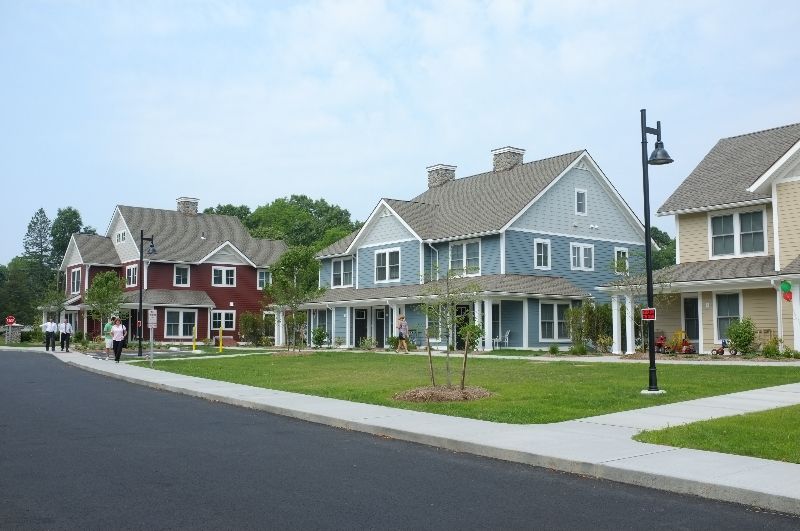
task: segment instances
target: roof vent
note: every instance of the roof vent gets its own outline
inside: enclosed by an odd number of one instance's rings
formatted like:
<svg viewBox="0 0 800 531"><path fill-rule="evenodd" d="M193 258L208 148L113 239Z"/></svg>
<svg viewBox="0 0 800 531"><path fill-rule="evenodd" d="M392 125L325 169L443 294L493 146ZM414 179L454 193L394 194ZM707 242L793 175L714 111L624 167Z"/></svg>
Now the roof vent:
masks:
<svg viewBox="0 0 800 531"><path fill-rule="evenodd" d="M185 197L178 197L177 200L177 211L183 214L190 215L196 215L198 212L198 206L199 200L195 198Z"/></svg>
<svg viewBox="0 0 800 531"><path fill-rule="evenodd" d="M518 165L522 164L525 151L526 150L509 146L506 147L495 149L491 151L493 158L493 171L497 172L511 169Z"/></svg>
<svg viewBox="0 0 800 531"><path fill-rule="evenodd" d="M428 187L431 188L437 187L455 179L455 174L456 166L440 164L437 164L426 168L428 175Z"/></svg>

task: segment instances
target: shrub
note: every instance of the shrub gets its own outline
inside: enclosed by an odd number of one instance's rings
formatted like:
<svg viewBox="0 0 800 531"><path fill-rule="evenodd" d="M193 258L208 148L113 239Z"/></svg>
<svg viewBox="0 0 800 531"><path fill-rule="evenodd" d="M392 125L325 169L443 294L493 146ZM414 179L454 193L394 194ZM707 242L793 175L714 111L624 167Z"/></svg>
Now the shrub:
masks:
<svg viewBox="0 0 800 531"><path fill-rule="evenodd" d="M21 342L32 342L33 340L33 336L32 332L28 331L23 331L25 332L21 332L20 337Z"/></svg>
<svg viewBox="0 0 800 531"><path fill-rule="evenodd" d="M478 342L483 335L483 328L477 324L471 323L460 326L459 333L463 340L469 337L468 351L475 351L478 344Z"/></svg>
<svg viewBox="0 0 800 531"><path fill-rule="evenodd" d="M327 341L328 337L326 330L320 327L312 329L312 342L315 348L319 348Z"/></svg>
<svg viewBox="0 0 800 531"><path fill-rule="evenodd" d="M773 337L766 342L762 348L762 356L769 358L779 358L782 354L780 349L781 339L776 337Z"/></svg>
<svg viewBox="0 0 800 531"><path fill-rule="evenodd" d="M250 312L245 312L240 315L239 330L241 339L254 345L259 345L264 335L264 321L263 317L260 313Z"/></svg>
<svg viewBox="0 0 800 531"><path fill-rule="evenodd" d="M609 335L602 334L597 337L595 344L598 352L605 353L610 352L613 340Z"/></svg>
<svg viewBox="0 0 800 531"><path fill-rule="evenodd" d="M343 337L339 336L336 336L334 340L334 344L337 348L342 346L345 342L345 340Z"/></svg>
<svg viewBox="0 0 800 531"><path fill-rule="evenodd" d="M578 344L574 344L570 347L569 351L571 355L586 355L587 353L587 348L585 344L583 343L576 343Z"/></svg>
<svg viewBox="0 0 800 531"><path fill-rule="evenodd" d="M750 317L745 318L734 322L729 325L727 332L730 347L740 353L749 353L753 350L753 346L756 336L756 328Z"/></svg>
<svg viewBox="0 0 800 531"><path fill-rule="evenodd" d="M554 355L558 355L560 352L558 345L554 344L551 344L548 349L549 354Z"/></svg>
<svg viewBox="0 0 800 531"><path fill-rule="evenodd" d="M387 345L393 350L397 350L397 348L399 340L397 336L389 336L387 339Z"/></svg>
<svg viewBox="0 0 800 531"><path fill-rule="evenodd" d="M376 347L376 341L374 338L364 337L359 342L359 348L363 350L374 350Z"/></svg>

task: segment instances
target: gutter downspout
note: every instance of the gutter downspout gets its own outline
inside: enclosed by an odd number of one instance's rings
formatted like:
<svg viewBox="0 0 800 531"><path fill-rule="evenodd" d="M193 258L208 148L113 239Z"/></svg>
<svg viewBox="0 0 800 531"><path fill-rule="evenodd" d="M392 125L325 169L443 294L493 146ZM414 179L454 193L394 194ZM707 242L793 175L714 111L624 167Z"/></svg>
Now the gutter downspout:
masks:
<svg viewBox="0 0 800 531"><path fill-rule="evenodd" d="M435 248L432 244L432 240L430 239L425 241L428 246L429 246L432 251L436 253L436 280L440 279L439 278L439 256L438 249ZM431 260L431 274L433 271L433 260Z"/></svg>

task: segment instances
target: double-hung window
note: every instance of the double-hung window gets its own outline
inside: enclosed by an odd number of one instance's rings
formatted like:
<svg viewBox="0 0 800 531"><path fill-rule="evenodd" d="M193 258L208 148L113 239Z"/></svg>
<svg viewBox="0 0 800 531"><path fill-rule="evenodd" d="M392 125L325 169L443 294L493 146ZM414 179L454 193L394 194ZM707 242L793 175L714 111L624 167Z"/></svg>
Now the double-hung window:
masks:
<svg viewBox="0 0 800 531"><path fill-rule="evenodd" d="M549 270L551 269L551 253L550 240L546 239L539 239L534 239L535 257L535 262L534 269Z"/></svg>
<svg viewBox="0 0 800 531"><path fill-rule="evenodd" d="M132 265L126 267L126 287L130 287L138 285L138 265Z"/></svg>
<svg viewBox="0 0 800 531"><path fill-rule="evenodd" d="M178 286L190 286L190 267L187 265L180 265L176 264L174 267L174 276L173 285L177 287Z"/></svg>
<svg viewBox="0 0 800 531"><path fill-rule="evenodd" d="M575 189L575 214L585 216L587 215L587 191L584 189Z"/></svg>
<svg viewBox="0 0 800 531"><path fill-rule="evenodd" d="M115 243L117 244L124 243L126 240L126 232L124 231L120 231L115 234Z"/></svg>
<svg viewBox="0 0 800 531"><path fill-rule="evenodd" d="M571 270L594 271L594 266L593 253L594 247L592 244L570 243L571 255Z"/></svg>
<svg viewBox="0 0 800 531"><path fill-rule="evenodd" d="M450 270L459 275L471 276L480 275L480 240L454 243L450 245Z"/></svg>
<svg viewBox="0 0 800 531"><path fill-rule="evenodd" d="M235 311L224 310L226 311L214 310L212 313L212 330L218 330L221 328L224 330L233 330L235 327Z"/></svg>
<svg viewBox="0 0 800 531"><path fill-rule="evenodd" d="M81 269L73 269L70 273L70 282L71 294L75 294L80 293L81 281Z"/></svg>
<svg viewBox="0 0 800 531"><path fill-rule="evenodd" d="M212 268L212 286L221 287L236 287L236 267L215 267Z"/></svg>
<svg viewBox="0 0 800 531"><path fill-rule="evenodd" d="M400 249L388 249L375 251L375 282L388 282L400 280Z"/></svg>
<svg viewBox="0 0 800 531"><path fill-rule="evenodd" d="M764 253L765 249L764 210L744 212L710 216L710 223L711 257L733 256Z"/></svg>
<svg viewBox="0 0 800 531"><path fill-rule="evenodd" d="M352 286L353 282L353 261L351 257L347 259L337 259L332 261L332 272L331 287L341 287ZM398 261L399 259L399 252L398 254Z"/></svg>
<svg viewBox="0 0 800 531"><path fill-rule="evenodd" d="M269 271L265 269L259 269L257 272L257 289L262 290L271 283L271 276Z"/></svg>
<svg viewBox="0 0 800 531"><path fill-rule="evenodd" d="M165 337L176 338L192 338L196 322L196 310L189 310L171 309L167 308L165 312Z"/></svg>
<svg viewBox="0 0 800 531"><path fill-rule="evenodd" d="M627 274L629 270L628 257L628 248L615 247L614 256L614 270L615 274L619 275L623 275Z"/></svg>
<svg viewBox="0 0 800 531"><path fill-rule="evenodd" d="M716 294L716 313L718 338L723 339L727 338L727 332L729 325L740 319L739 294L735 293L731 294Z"/></svg>
<svg viewBox="0 0 800 531"><path fill-rule="evenodd" d="M569 336L566 317L566 312L570 307L570 303L544 302L540 302L540 336L541 340L550 340L552 341L569 339Z"/></svg>

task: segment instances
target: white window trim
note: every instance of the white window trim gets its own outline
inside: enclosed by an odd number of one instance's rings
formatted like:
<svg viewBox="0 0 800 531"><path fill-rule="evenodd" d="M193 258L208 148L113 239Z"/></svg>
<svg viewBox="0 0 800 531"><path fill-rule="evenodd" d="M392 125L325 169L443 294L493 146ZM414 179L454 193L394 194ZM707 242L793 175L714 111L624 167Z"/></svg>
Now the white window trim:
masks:
<svg viewBox="0 0 800 531"><path fill-rule="evenodd" d="M222 330L236 330L236 310L220 309L215 309L211 311L211 331L217 331L220 329L213 326L214 314L223 314L220 320L223 325ZM233 327L227 327L224 325L225 321L224 316L227 312L233 314Z"/></svg>
<svg viewBox="0 0 800 531"><path fill-rule="evenodd" d="M174 264L173 273L173 287L187 287L191 286L191 267L187 264ZM178 267L186 268L187 272L187 284L176 284L176 275Z"/></svg>
<svg viewBox="0 0 800 531"><path fill-rule="evenodd" d="M574 211L575 215L584 216L588 216L588 191L585 189L575 188L574 203ZM584 212L578 212L578 194L583 192L584 198Z"/></svg>
<svg viewBox="0 0 800 531"><path fill-rule="evenodd" d="M222 266L212 266L212 274L211 283L212 287L235 288L237 283L236 272L236 267ZM223 284L218 284L214 283L214 272L217 270L222 270L223 272L222 276ZM224 282L226 277L225 271L232 270L234 271L233 280L233 284L227 284Z"/></svg>
<svg viewBox="0 0 800 531"><path fill-rule="evenodd" d="M139 274L138 268L138 264L135 264L126 266L125 275L126 287L134 287L138 286ZM135 282L129 284L129 276L130 278L129 272L132 270L136 270L135 278Z"/></svg>
<svg viewBox="0 0 800 531"><path fill-rule="evenodd" d="M400 282L402 275L402 255L401 248L398 247L394 248L388 248L374 251L373 269L374 283L377 284L383 284L387 283ZM386 253L386 268L387 280L377 280L377 255ZM390 270L389 261L389 254L394 251L398 252L398 279L388 279Z"/></svg>
<svg viewBox="0 0 800 531"><path fill-rule="evenodd" d="M77 268L70 271L70 294L76 294L80 293L81 283L81 268ZM75 289L77 286L77 290Z"/></svg>
<svg viewBox="0 0 800 531"><path fill-rule="evenodd" d="M568 305L571 309L572 305L571 300L565 299L560 300L539 300L539 316L538 320L539 336L539 342L544 343L563 343L570 340L569 336L560 339L557 335L558 333L558 324L557 305ZM554 315L554 338L544 338L542 332L542 305L553 305Z"/></svg>
<svg viewBox="0 0 800 531"><path fill-rule="evenodd" d="M462 246L462 265L460 269L463 272L457 276L462 277L480 276L482 268L482 245L480 239L471 239L469 240L463 240L455 242L450 242L448 249L448 270L452 265L451 257L452 255L452 248L455 246ZM466 260L467 262L466 246L473 243L478 243L478 247L479 251L478 256L478 268L477 272L466 273Z"/></svg>
<svg viewBox="0 0 800 531"><path fill-rule="evenodd" d="M726 290L724 291L712 292L713 314L714 341L717 345L721 345L722 338L719 337L718 316L717 295L734 294L738 294L739 308L739 317L740 321L744 317L743 298L742 290ZM702 326L702 320L701 322L701 328Z"/></svg>
<svg viewBox="0 0 800 531"><path fill-rule="evenodd" d="M552 266L552 247L550 239L534 238L534 269L539 270L551 270ZM547 266L541 266L537 265L538 254L537 249L537 245L541 243L547 245Z"/></svg>
<svg viewBox="0 0 800 531"><path fill-rule="evenodd" d="M198 320L198 313L196 309L180 308L164 308L164 338L171 338L180 339L191 338L191 335L187 336L179 335L167 335L167 328L168 325L167 320L167 312L173 311L180 312L179 330L182 330L184 325L183 318L184 313L194 313L195 317L195 327L199 326Z"/></svg>
<svg viewBox="0 0 800 531"><path fill-rule="evenodd" d="M719 210L707 212L707 237L708 255L710 260L728 259L737 257L760 256L767 256L770 242L768 235L768 228L766 211L765 207L759 208L755 208L751 206L732 210ZM759 212L760 211L762 215L762 228L764 243L764 250L757 252L749 252L745 253L741 252L741 231L739 215L749 213ZM728 215L733 215L733 223L734 250L733 254L717 255L713 255L713 241L712 218Z"/></svg>
<svg viewBox="0 0 800 531"><path fill-rule="evenodd" d="M353 286L353 279L355 275L354 261L352 257L348 258L340 258L331 260L331 270L330 285L332 289L344 288ZM334 275L334 265L337 261L342 264L341 266L342 284L338 285L334 285L333 281ZM345 284L343 280L344 275L343 268L343 264L346 260L351 262L351 280L349 284Z"/></svg>
<svg viewBox="0 0 800 531"><path fill-rule="evenodd" d="M594 271L595 259L594 245L592 244L579 243L575 242L570 242L570 256L569 258L570 262L571 270L576 271ZM584 255L584 249L591 248L592 250L592 268L587 268L583 265L585 256ZM573 248L581 248L580 257L580 265L577 267L574 266L573 261Z"/></svg>
<svg viewBox="0 0 800 531"><path fill-rule="evenodd" d="M272 281L272 277L270 271L265 268L259 268L256 272L256 285L258 290L263 290L266 285L271 285ZM264 285L260 285L260 273L265 273L265 279L266 281Z"/></svg>
<svg viewBox="0 0 800 531"><path fill-rule="evenodd" d="M625 247L618 247L614 246L614 260L613 265L615 274L620 276L624 275L628 275L630 270L629 261L630 256L629 253L629 249ZM620 251L625 253L625 271L617 271L617 255Z"/></svg>

